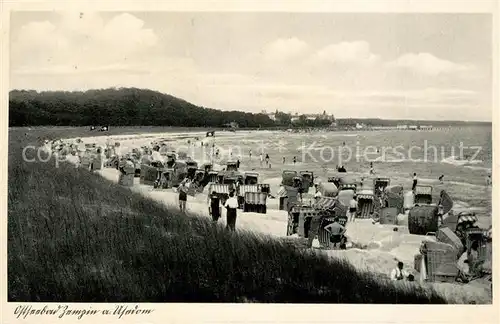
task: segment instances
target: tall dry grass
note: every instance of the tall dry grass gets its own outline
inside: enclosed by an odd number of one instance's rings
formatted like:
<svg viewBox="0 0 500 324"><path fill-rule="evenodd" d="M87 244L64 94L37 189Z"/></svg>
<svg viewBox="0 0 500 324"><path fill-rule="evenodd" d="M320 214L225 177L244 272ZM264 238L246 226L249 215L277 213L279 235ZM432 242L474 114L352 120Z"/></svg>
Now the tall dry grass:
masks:
<svg viewBox="0 0 500 324"><path fill-rule="evenodd" d="M125 302L263 302L290 303L446 303L432 288L406 284L396 284L380 279L375 280L373 274L360 272L346 262L332 260L286 242L248 232L230 233L220 226L214 226L208 218L183 215L141 195L107 181L96 175L65 163L56 168L53 161L28 163L21 160L21 148L29 142L40 137L35 133L26 139L23 131L9 131L8 233L8 301Z"/></svg>

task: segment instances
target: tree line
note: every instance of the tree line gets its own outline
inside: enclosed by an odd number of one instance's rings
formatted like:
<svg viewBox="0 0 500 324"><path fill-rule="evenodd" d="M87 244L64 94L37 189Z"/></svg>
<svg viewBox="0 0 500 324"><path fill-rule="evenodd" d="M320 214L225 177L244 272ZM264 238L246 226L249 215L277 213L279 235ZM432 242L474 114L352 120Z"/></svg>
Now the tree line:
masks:
<svg viewBox="0 0 500 324"><path fill-rule="evenodd" d="M121 88L117 89L89 90L84 92L51 91L43 92L15 90L10 92L9 101L9 126L30 126L43 125L66 126L106 125L119 126L137 126L141 125L162 126L210 127L220 127L235 121L241 127L270 127L276 125L266 114L256 114L238 111L225 111L197 106L186 101L169 95L150 90L133 88Z"/></svg>
<svg viewBox="0 0 500 324"><path fill-rule="evenodd" d="M308 119L304 114L292 123L292 115L282 112L276 112L276 120L272 120L267 114L236 111L224 111L198 106L173 96L146 89L128 88L92 90L82 92L52 91L39 92L31 90L14 90L9 93L9 127L52 125L50 126L87 126L92 125L137 126L143 125L158 126L213 127L223 127L234 121L242 128L291 127L330 127L333 121L320 118ZM429 121L369 119L361 119L346 118L336 119L337 127L352 127L358 123L362 123L368 126L394 126L400 124L445 126L492 124L487 122Z"/></svg>

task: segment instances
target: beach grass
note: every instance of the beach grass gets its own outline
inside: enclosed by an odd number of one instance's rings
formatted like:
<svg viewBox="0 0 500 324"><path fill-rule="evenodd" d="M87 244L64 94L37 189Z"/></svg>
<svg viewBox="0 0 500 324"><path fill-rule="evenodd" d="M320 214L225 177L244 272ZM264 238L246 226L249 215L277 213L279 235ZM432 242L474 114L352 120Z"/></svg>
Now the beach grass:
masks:
<svg viewBox="0 0 500 324"><path fill-rule="evenodd" d="M221 226L215 226L208 218L182 214L130 190L105 180L100 176L64 163L55 168L55 161L41 162L24 162L21 155L22 148L29 144L39 144L40 139L85 136L74 131L69 135L64 129L36 128L25 137L25 129L9 129L8 222L8 300L12 302L220 302L299 303L382 303L421 304L454 302L439 294L432 287L409 283L394 283L368 272L361 272L345 261L335 260L271 237L244 231L228 232Z"/></svg>

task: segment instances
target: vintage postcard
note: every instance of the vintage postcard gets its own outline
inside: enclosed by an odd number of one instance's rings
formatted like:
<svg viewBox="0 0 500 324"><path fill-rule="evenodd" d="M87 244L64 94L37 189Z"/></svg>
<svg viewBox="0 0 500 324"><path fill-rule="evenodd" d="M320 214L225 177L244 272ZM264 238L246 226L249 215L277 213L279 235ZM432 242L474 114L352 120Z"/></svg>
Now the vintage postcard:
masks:
<svg viewBox="0 0 500 324"><path fill-rule="evenodd" d="M2 3L2 72L4 139L2 146L3 230L2 323L33 322L230 323L465 322L498 323L493 278L499 273L495 265L497 202L493 198L499 180L493 153L498 135L498 5L496 1L268 2L231 1L122 3L118 2L86 3L76 2ZM426 304L461 306L427 310Z"/></svg>

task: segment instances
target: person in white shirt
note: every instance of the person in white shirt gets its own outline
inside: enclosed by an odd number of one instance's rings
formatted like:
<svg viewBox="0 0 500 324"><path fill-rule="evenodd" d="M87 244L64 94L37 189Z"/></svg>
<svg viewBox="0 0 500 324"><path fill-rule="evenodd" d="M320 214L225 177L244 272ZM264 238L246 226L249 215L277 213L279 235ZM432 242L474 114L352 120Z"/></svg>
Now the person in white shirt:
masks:
<svg viewBox="0 0 500 324"><path fill-rule="evenodd" d="M51 155L53 151L52 146L48 140L45 140L43 148L43 150L47 155Z"/></svg>
<svg viewBox="0 0 500 324"><path fill-rule="evenodd" d="M322 194L319 189L317 185L316 186L316 191L314 195L315 200L318 200L322 195Z"/></svg>
<svg viewBox="0 0 500 324"><path fill-rule="evenodd" d="M100 147L98 147L93 155L92 169L95 170L101 170L103 166L103 149Z"/></svg>
<svg viewBox="0 0 500 324"><path fill-rule="evenodd" d="M80 158L79 157L76 153L76 151L72 151L70 155L69 153L66 157L66 161L71 163L76 166L74 167L79 167L80 162Z"/></svg>
<svg viewBox="0 0 500 324"><path fill-rule="evenodd" d="M350 221L354 222L356 215L358 204L356 199L356 195L355 194L351 200L350 199L349 206L349 217Z"/></svg>
<svg viewBox="0 0 500 324"><path fill-rule="evenodd" d="M396 268L391 271L390 278L391 280L396 281L403 280L407 278L408 276L408 274L403 268L404 265L403 262L398 262L397 268Z"/></svg>
<svg viewBox="0 0 500 324"><path fill-rule="evenodd" d="M232 231L233 231L235 230L235 226L237 214L238 202L234 194L234 190L229 193L229 197L227 200L224 205L226 207L227 211L227 223L226 228Z"/></svg>
<svg viewBox="0 0 500 324"><path fill-rule="evenodd" d="M154 149L151 155L152 162L162 162L163 158L160 153L159 151L155 150Z"/></svg>

